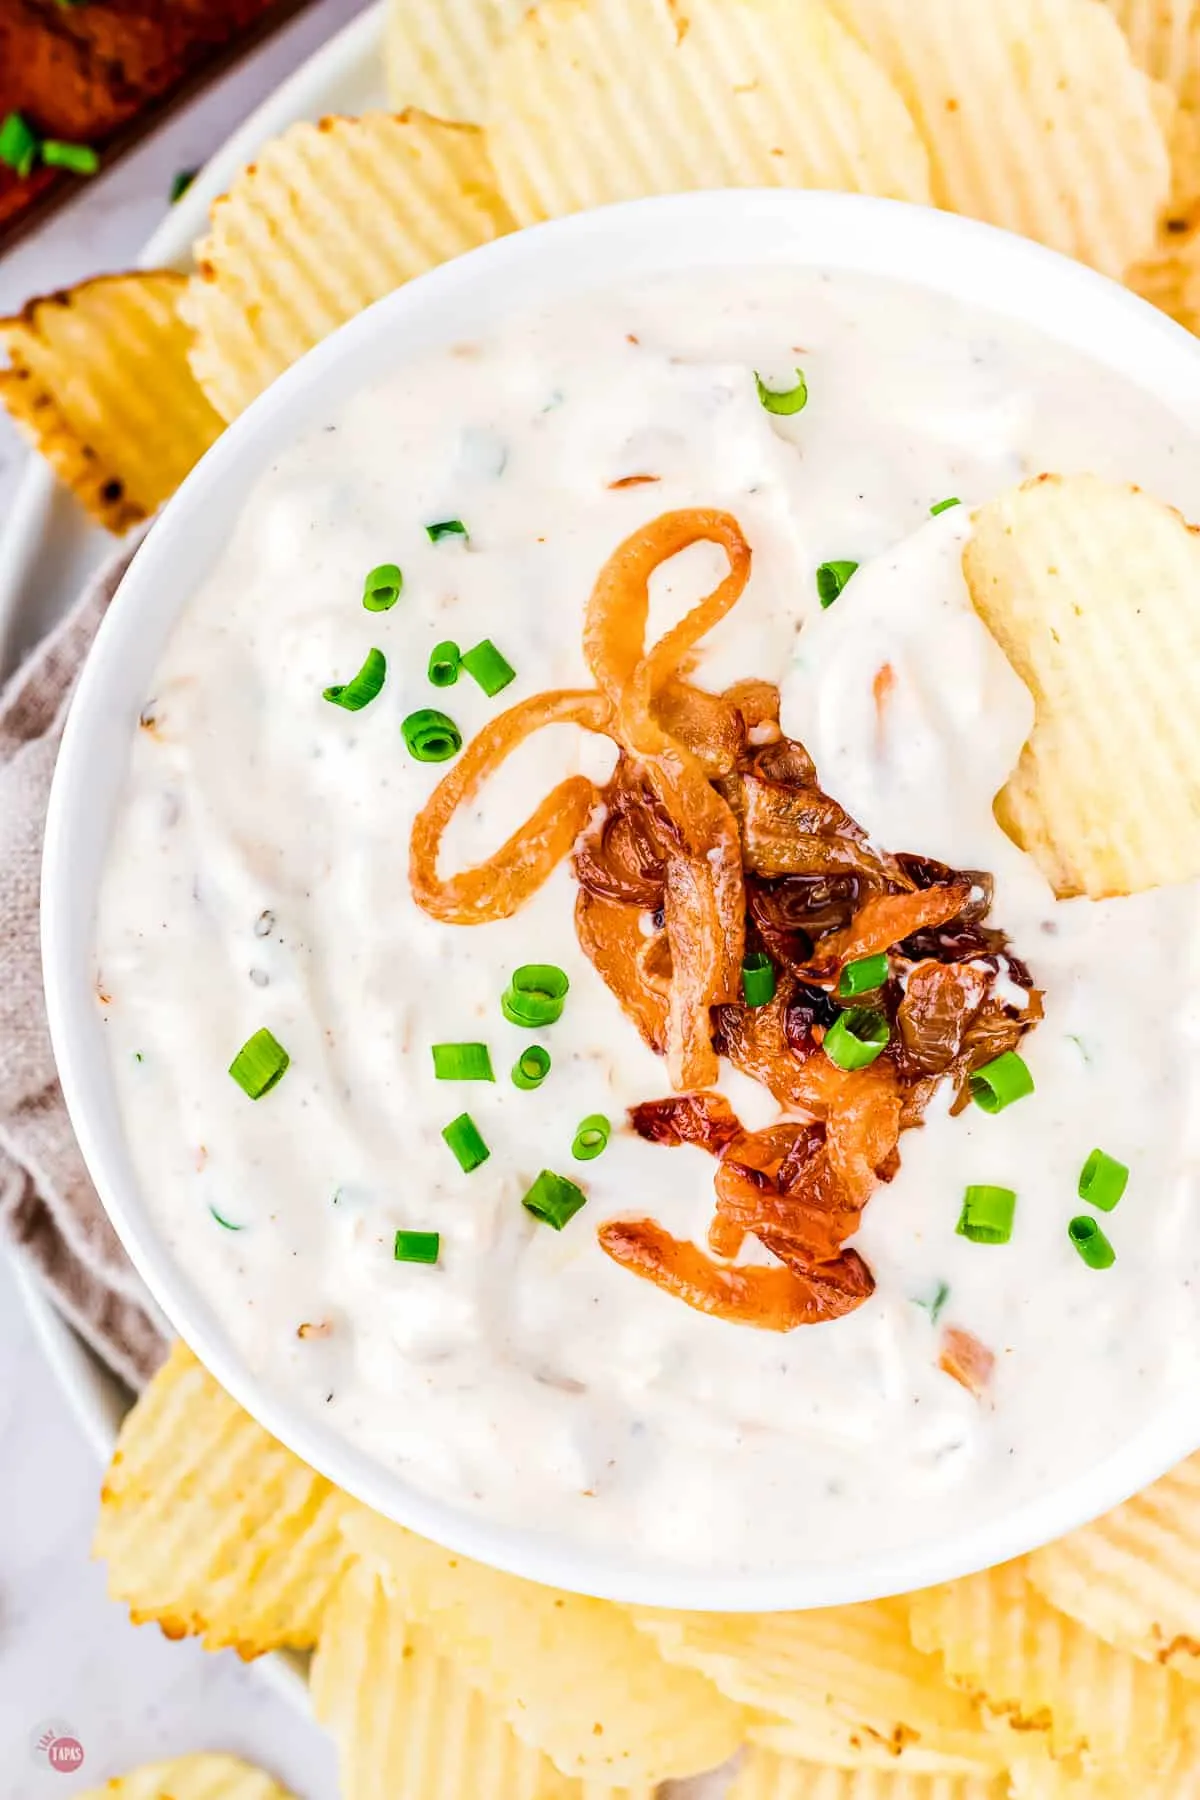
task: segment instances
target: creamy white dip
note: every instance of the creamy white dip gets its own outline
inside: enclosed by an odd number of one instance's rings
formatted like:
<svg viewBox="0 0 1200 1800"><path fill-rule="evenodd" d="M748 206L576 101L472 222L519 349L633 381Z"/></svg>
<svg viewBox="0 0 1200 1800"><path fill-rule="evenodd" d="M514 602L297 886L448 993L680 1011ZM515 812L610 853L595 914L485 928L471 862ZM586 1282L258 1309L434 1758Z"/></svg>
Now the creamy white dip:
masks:
<svg viewBox="0 0 1200 1800"><path fill-rule="evenodd" d="M1016 759L1032 713L1028 695L971 611L959 568L968 507L928 517L941 498L978 502L1044 468L1129 477L1177 504L1196 491L1200 459L1167 415L1114 377L1036 337L902 288L752 271L607 294L416 361L349 403L263 476L215 570L185 609L147 698L100 898L96 978L129 1145L158 1225L238 1352L267 1383L424 1490L481 1514L653 1561L731 1571L789 1566L939 1538L952 1524L1001 1512L1099 1458L1198 1365L1200 1241L1188 1116L1200 1012L1194 890L1061 904L993 823L990 801ZM870 1201L857 1243L879 1283L872 1300L843 1320L781 1336L709 1319L615 1266L595 1245L596 1226L632 1208L702 1242L713 1207L713 1161L700 1150L645 1144L624 1126L626 1107L670 1092L665 1072L578 948L568 865L511 921L468 929L434 923L410 899L409 827L445 768L410 758L399 725L414 708L440 707L470 736L507 704L551 687L591 685L579 644L583 608L598 568L628 531L664 510L689 504L729 508L754 547L746 595L705 644L695 679L712 688L754 674L783 684L785 729L809 745L824 785L882 845L996 872L994 914L1046 993L1046 1018L1022 1044L1037 1092L999 1115L947 1116L948 1093L901 1142L901 1172ZM446 869L486 857L569 769L604 777L614 758L607 741L559 726L524 745L448 835ZM1118 1255L1109 1271L1087 1269L1066 1237L1081 1162L1097 1144L1131 1167L1128 1194L1104 1224ZM531 1035L501 1017L499 996L515 965L557 962L572 981L562 1020ZM495 700L468 679L438 691L425 678L432 646L490 637L518 672ZM1004 1184L1020 1196L1011 1243L984 1247L954 1235L964 1186ZM226 1073L241 1043L264 1025L288 1048L292 1065L274 1091L252 1103ZM938 1368L939 1333L953 1322L996 1352L996 1379L982 1404ZM561 1234L535 1222L519 1202L543 1167L580 1181L589 1202ZM697 548L657 583L651 636L711 584L721 559ZM435 1082L430 1045L467 1039L489 1044L496 1084ZM389 662L384 692L359 714L325 703L322 688L352 677L373 645ZM492 1151L482 1168L463 1175L440 1132L468 1110ZM380 615L360 605L365 571L394 560L405 572L400 602ZM785 388L801 365L810 403L789 420L761 408L752 371ZM816 607L815 566L848 557L864 565L828 613ZM767 1093L727 1070L722 1083L749 1128L778 1116ZM554 1067L539 1091L517 1091L508 1070L530 1040L548 1046ZM437 1267L393 1261L397 1228L441 1233ZM615 1125L604 1155L574 1164L573 1130L596 1111ZM870 683L884 660L897 676L881 734ZM461 518L471 542L429 542L426 524Z"/></svg>

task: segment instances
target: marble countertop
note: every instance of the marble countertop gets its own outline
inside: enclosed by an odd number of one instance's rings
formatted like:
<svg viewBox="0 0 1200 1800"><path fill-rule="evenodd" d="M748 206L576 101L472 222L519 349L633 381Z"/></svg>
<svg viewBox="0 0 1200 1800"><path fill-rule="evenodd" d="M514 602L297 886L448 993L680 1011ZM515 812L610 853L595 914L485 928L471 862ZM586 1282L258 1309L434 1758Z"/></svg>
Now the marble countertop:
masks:
<svg viewBox="0 0 1200 1800"><path fill-rule="evenodd" d="M153 1627L133 1628L123 1609L106 1598L103 1569L88 1559L101 1471L32 1335L9 1267L0 1253L0 1800L64 1800L144 1761L203 1748L232 1750L271 1769L304 1800L335 1800L338 1791L333 1750L323 1735L255 1670L230 1653L206 1656L193 1644L171 1644ZM234 72L170 119L159 132L0 261L0 314L14 310L31 295L95 272L127 266L162 216L173 172L200 164L285 76L361 9L364 0L318 0ZM84 1765L74 1773L57 1772L33 1749L39 1730L52 1721L83 1745ZM26 454L5 420L0 420L0 529L12 500Z"/></svg>

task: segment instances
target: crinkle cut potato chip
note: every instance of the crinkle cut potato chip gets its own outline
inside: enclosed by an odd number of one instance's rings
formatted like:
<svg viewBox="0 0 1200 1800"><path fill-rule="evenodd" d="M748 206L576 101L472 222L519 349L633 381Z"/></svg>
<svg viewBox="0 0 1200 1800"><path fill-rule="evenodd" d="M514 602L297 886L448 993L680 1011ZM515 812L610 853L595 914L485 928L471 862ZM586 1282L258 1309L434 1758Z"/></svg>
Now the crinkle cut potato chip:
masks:
<svg viewBox="0 0 1200 1800"><path fill-rule="evenodd" d="M506 38L497 60L489 118L489 141L503 193L519 223L526 224L612 201L654 194L722 186L786 186L841 189L919 201L930 199L928 158L910 116L887 77L819 0L569 0L541 0Z"/></svg>
<svg viewBox="0 0 1200 1800"><path fill-rule="evenodd" d="M907 1610L903 1602L887 1601L793 1613L725 1615L634 1610L634 1619L668 1661L706 1675L724 1694L757 1710L748 1735L771 1748L817 1758L830 1738L818 1728L821 1710L848 1729L835 1751L838 1761L854 1766L875 1764L877 1749L890 1753L893 1767L919 1765L925 1770L983 1772L1002 1769L1012 1751L1004 1732L987 1733L975 1701L946 1684L938 1661L914 1648L909 1632Z"/></svg>
<svg viewBox="0 0 1200 1800"><path fill-rule="evenodd" d="M621 1607L519 1580L442 1549L359 1507L347 1514L344 1529L351 1547L380 1575L389 1595L399 1595L412 1622L426 1627L439 1653L448 1657L524 1740L543 1750L564 1774L621 1787L652 1783L710 1770L725 1761L744 1739L745 1714L700 1675L666 1665Z"/></svg>
<svg viewBox="0 0 1200 1800"><path fill-rule="evenodd" d="M1008 1785L1004 1778L896 1773L863 1770L849 1772L781 1758L766 1750L750 1749L727 1795L727 1800L1007 1800Z"/></svg>
<svg viewBox="0 0 1200 1800"><path fill-rule="evenodd" d="M1016 771L997 800L997 815L1011 835L1032 854L1060 894L1115 895L1200 876L1200 533L1174 510L1138 490L1088 475L1040 477L978 509L962 562L975 607L1035 698L1035 726Z"/></svg>
<svg viewBox="0 0 1200 1800"><path fill-rule="evenodd" d="M447 120L486 123L488 85L494 59L504 33L515 24L525 10L524 0L388 0L384 46L385 71L389 103L399 111L413 106Z"/></svg>
<svg viewBox="0 0 1200 1800"><path fill-rule="evenodd" d="M829 0L835 12L882 64L907 103L931 153L934 204L1023 233L1116 277L1154 246L1156 218L1170 191L1170 153L1149 78L1135 65L1120 26L1100 0L1004 0L1004 4L964 5L962 0Z"/></svg>
<svg viewBox="0 0 1200 1800"><path fill-rule="evenodd" d="M223 423L197 384L186 360L190 334L177 311L185 278L166 270L96 277L67 290L30 301L19 315L0 321L0 344L8 353L10 367L0 371L0 399L16 423L99 524L120 533L149 516L172 492L218 435Z"/></svg>
<svg viewBox="0 0 1200 1800"><path fill-rule="evenodd" d="M124 1422L104 1484L93 1553L107 1562L111 1597L128 1603L134 1623L158 1622L167 1636L202 1635L206 1649L234 1646L247 1658L284 1645L303 1649L315 1643L325 1605L349 1559L339 1520L349 1500L266 1433L228 1396L182 1343L175 1343L166 1362Z"/></svg>
<svg viewBox="0 0 1200 1800"><path fill-rule="evenodd" d="M1192 1682L1200 1681L1200 1458L1197 1454L1111 1513L1031 1555L1027 1562L1030 1579L1047 1600L1105 1639L1143 1660L1170 1669Z"/></svg>
<svg viewBox="0 0 1200 1800"><path fill-rule="evenodd" d="M1162 82L1179 98L1188 86L1196 44L1197 10L1196 0L1104 0L1123 30L1136 64L1153 78Z"/></svg>
<svg viewBox="0 0 1200 1800"><path fill-rule="evenodd" d="M212 208L209 234L196 245L196 270L181 308L196 333L190 358L195 376L223 418L231 419L288 366L348 319L416 275L511 230L513 221L495 186L484 134L473 125L449 123L412 110L396 116L381 114L298 123L265 146L257 163L246 168Z"/></svg>
<svg viewBox="0 0 1200 1800"><path fill-rule="evenodd" d="M925 1652L939 1654L949 1680L980 1700L986 1710L1013 1723L1021 1732L1048 1732L1053 1753L1119 1765L1129 1771L1161 1768L1173 1759L1184 1734L1200 1725L1200 1698L1164 1669L1150 1666L1109 1645L1048 1604L1029 1584L1022 1564L1011 1563L981 1574L921 1592L910 1598L912 1640Z"/></svg>
<svg viewBox="0 0 1200 1800"><path fill-rule="evenodd" d="M234 1756L217 1753L199 1753L148 1764L85 1792L76 1792L73 1800L293 1800L287 1790L269 1775Z"/></svg>

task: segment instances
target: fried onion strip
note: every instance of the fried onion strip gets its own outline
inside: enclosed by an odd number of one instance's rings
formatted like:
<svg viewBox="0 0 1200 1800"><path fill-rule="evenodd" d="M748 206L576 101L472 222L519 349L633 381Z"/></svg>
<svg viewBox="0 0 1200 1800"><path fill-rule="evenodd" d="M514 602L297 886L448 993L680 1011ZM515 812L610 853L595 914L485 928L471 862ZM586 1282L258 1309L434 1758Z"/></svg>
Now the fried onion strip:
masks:
<svg viewBox="0 0 1200 1800"><path fill-rule="evenodd" d="M488 860L442 880L436 870L443 835L457 807L470 800L521 740L550 723L574 723L601 734L610 731L612 710L608 701L596 693L564 690L540 694L516 705L482 728L435 789L414 822L410 847L410 881L414 899L428 914L446 923L475 924L511 917L544 882L557 864L569 853L598 797L594 783L584 776L569 776L547 795L529 818Z"/></svg>

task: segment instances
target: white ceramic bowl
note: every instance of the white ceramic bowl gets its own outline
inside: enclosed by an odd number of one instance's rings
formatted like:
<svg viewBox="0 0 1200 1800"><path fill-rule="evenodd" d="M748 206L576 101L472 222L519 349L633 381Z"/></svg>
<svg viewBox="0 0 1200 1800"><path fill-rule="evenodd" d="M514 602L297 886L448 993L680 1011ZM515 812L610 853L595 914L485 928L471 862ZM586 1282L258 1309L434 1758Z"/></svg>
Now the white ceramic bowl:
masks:
<svg viewBox="0 0 1200 1800"><path fill-rule="evenodd" d="M138 713L174 621L219 554L252 484L271 459L347 393L420 350L486 331L511 311L606 285L680 270L778 265L845 270L907 281L1027 324L1108 366L1168 406L1191 432L1200 433L1200 348L1190 336L1121 288L1029 242L946 214L858 197L787 191L738 191L635 202L524 231L442 267L377 304L307 356L239 418L182 486L132 564L86 666L64 737L47 824L43 884L43 946L47 1006L61 1080L84 1156L118 1233L145 1281L178 1330L233 1396L301 1457L367 1503L465 1554L565 1588L646 1604L766 1611L851 1601L924 1586L1019 1554L1093 1517L1154 1478L1200 1443L1200 1402L1176 1403L1151 1418L1100 1466L981 1528L964 1518L960 1532L912 1551L877 1555L867 1543L853 1560L829 1567L803 1563L803 1521L798 1519L796 1572L715 1577L670 1568L649 1576L617 1547L603 1556L481 1521L416 1491L297 1407L266 1391L226 1340L189 1275L163 1244L138 1186L121 1130L93 988L92 939L95 897Z"/></svg>

